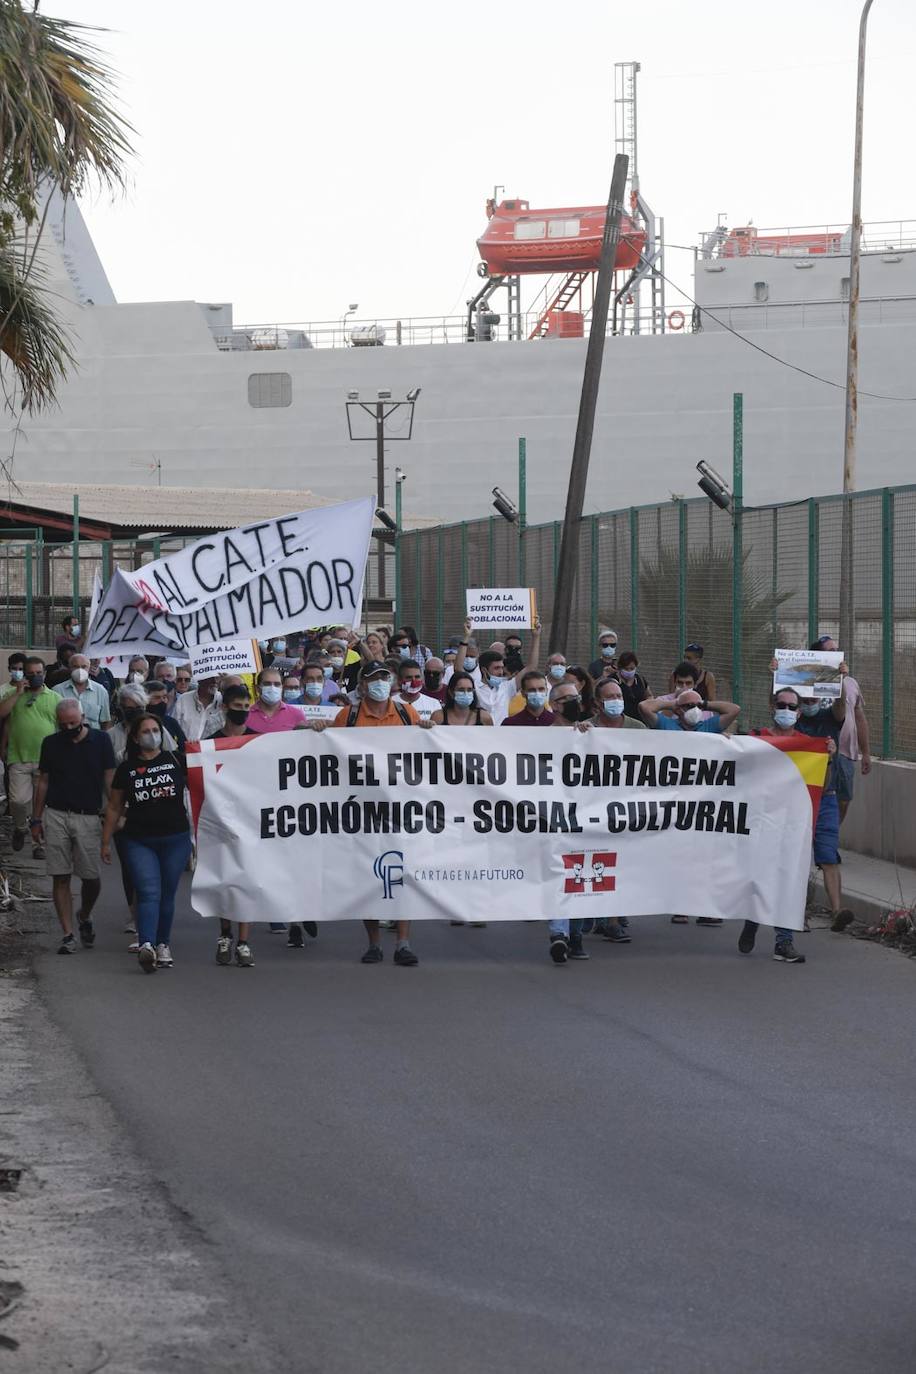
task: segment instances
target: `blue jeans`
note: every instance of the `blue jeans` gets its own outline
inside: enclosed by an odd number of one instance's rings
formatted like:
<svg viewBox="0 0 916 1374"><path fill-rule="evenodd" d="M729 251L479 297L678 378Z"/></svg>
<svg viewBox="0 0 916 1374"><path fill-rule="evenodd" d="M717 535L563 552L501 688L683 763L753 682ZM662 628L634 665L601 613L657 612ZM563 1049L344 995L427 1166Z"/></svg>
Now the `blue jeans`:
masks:
<svg viewBox="0 0 916 1374"><path fill-rule="evenodd" d="M549 935L562 935L574 939L580 938L584 918L561 918L548 921Z"/></svg>
<svg viewBox="0 0 916 1374"><path fill-rule="evenodd" d="M191 840L189 831L177 834L145 837L141 839L124 835L122 844L136 888L138 941L142 944L169 943L174 913L177 886L191 853Z"/></svg>

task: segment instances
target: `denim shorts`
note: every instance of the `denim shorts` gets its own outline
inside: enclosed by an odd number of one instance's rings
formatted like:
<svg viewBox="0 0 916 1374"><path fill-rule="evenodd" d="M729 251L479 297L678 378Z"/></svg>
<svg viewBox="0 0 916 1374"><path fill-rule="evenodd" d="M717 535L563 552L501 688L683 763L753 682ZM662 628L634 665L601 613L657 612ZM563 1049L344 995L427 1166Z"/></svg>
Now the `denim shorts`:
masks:
<svg viewBox="0 0 916 1374"><path fill-rule="evenodd" d="M824 793L821 798L820 805L814 831L813 846L814 861L817 866L834 865L841 863L838 847L839 829L839 807L836 793Z"/></svg>
<svg viewBox="0 0 916 1374"><path fill-rule="evenodd" d="M838 753L835 759L836 792L839 801L852 801L855 773L855 764L853 760Z"/></svg>

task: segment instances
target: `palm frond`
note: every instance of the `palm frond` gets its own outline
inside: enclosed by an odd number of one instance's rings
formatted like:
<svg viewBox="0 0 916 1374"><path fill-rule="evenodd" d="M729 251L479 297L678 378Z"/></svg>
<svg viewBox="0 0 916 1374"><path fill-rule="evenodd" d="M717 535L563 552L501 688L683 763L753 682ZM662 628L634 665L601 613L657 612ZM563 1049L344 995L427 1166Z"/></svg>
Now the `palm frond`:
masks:
<svg viewBox="0 0 916 1374"><path fill-rule="evenodd" d="M40 267L36 264L26 273L21 249L13 241L0 241L0 318L6 322L0 334L0 352L8 358L14 370L20 391L19 408L32 413L51 403L73 360L66 332L48 302L45 281Z"/></svg>

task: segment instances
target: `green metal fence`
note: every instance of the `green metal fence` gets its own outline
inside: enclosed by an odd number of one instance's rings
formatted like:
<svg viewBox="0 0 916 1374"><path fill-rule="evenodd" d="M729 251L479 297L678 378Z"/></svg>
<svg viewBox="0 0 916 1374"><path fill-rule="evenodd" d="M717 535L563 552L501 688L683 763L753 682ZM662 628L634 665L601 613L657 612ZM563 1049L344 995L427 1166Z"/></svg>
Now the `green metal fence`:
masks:
<svg viewBox="0 0 916 1374"><path fill-rule="evenodd" d="M596 656L599 628L616 628L621 648L633 647L652 688L663 690L686 642L701 641L721 695L741 701L744 728L766 723L770 661L774 647L802 647L823 632L839 636L839 583L844 499L852 504L853 644L841 645L864 694L875 754L916 760L916 703L909 688L916 680L916 485L742 510L737 541L731 515L702 498L597 514L583 518L574 611L567 638L567 657L586 664ZM399 622L415 623L422 640L440 650L463 625L466 587L534 586L546 635L550 631L561 522L522 528L496 517L399 535ZM733 549L740 549L736 572Z"/></svg>

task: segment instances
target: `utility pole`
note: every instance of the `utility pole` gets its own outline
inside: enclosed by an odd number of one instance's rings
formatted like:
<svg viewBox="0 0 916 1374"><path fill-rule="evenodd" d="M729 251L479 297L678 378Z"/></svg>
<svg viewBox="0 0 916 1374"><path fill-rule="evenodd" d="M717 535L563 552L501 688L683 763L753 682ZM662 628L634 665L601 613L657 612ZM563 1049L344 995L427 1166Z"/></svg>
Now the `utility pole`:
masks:
<svg viewBox="0 0 916 1374"><path fill-rule="evenodd" d="M591 447L606 335L606 330L620 229L620 220L628 170L628 157L618 153L615 158L594 300L570 474L555 593L550 640L550 653L565 652L572 614L572 605L578 558L580 528L587 482Z"/></svg>
<svg viewBox="0 0 916 1374"><path fill-rule="evenodd" d="M843 513L840 580L840 628L841 648L850 655L854 652L852 565L852 508L851 495L857 486L858 356L858 311L860 291L860 263L862 228L861 198L865 68L867 21L873 0L865 0L861 14L859 29L854 148L853 192L850 240L850 260L843 480Z"/></svg>
<svg viewBox="0 0 916 1374"><path fill-rule="evenodd" d="M390 389L379 389L375 401L361 400L357 389L347 392L346 412L350 440L375 440L376 456L377 509L384 513L385 503L385 441L409 441L412 436L415 404L421 389L415 386L403 399L393 399ZM378 598L382 601L387 599L385 559L385 544L378 539ZM386 421L400 409L406 409L406 421L395 434L386 433ZM363 412L373 420L373 432L369 434L354 430L354 422L359 412ZM395 526L386 514L384 522L390 530L394 530Z"/></svg>
<svg viewBox="0 0 916 1374"><path fill-rule="evenodd" d="M740 704L743 685L742 654L743 624L742 620L744 587L743 570L743 393L734 393L733 398L733 461L732 494L733 547L732 556L733 569L732 580L732 699Z"/></svg>

